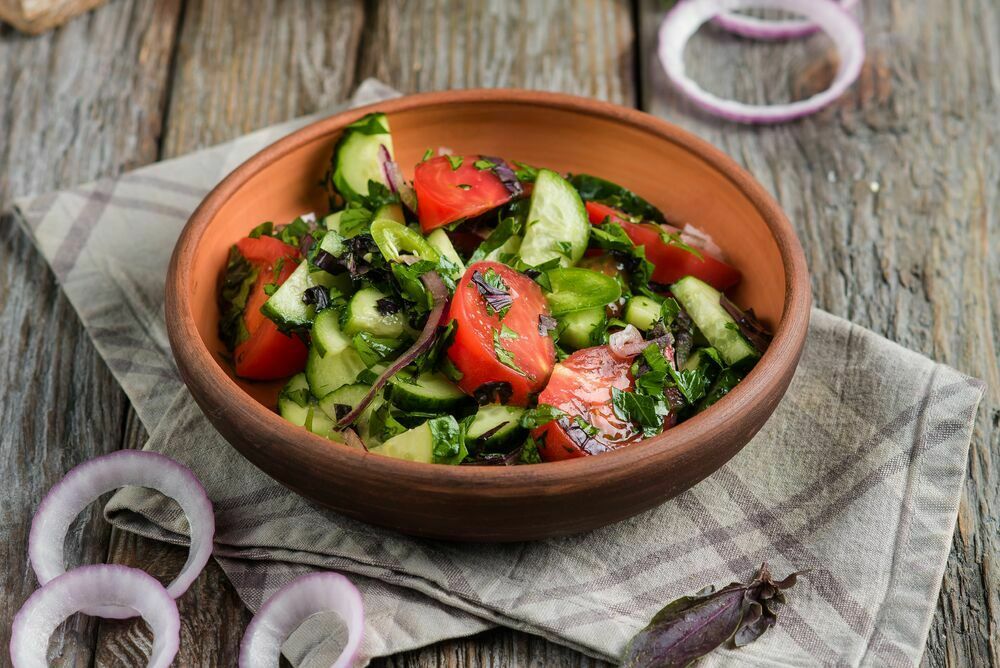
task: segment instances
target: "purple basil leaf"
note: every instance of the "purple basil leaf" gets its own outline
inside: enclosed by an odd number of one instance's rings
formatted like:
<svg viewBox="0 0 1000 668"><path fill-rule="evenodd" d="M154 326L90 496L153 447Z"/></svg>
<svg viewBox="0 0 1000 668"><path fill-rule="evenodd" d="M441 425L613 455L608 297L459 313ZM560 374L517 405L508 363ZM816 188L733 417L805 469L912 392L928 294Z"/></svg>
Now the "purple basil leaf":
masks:
<svg viewBox="0 0 1000 668"><path fill-rule="evenodd" d="M656 614L648 625L634 637L627 648L621 664L622 668L664 668L686 666L729 641L734 647L741 647L757 639L778 620L774 608L784 598L780 591L795 584L797 572L776 583L772 580L766 564L762 564L752 581L745 584L733 583L719 590L707 588L692 596L685 596L670 603Z"/></svg>
<svg viewBox="0 0 1000 668"><path fill-rule="evenodd" d="M760 354L766 351L772 338L771 334L757 319L752 309L743 311L726 297L723 294L720 298L720 304L735 321L741 333Z"/></svg>

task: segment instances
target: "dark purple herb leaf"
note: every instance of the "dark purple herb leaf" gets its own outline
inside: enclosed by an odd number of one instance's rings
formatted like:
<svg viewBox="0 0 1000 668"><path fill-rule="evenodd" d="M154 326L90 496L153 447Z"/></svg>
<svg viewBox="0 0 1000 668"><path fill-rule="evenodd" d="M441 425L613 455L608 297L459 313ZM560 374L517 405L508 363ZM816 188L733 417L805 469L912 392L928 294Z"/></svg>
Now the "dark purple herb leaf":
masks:
<svg viewBox="0 0 1000 668"><path fill-rule="evenodd" d="M733 583L721 589L708 588L693 595L680 598L667 605L654 616L648 625L634 637L627 648L621 664L622 668L666 668L687 666L729 641L736 647L741 647L758 638L777 621L776 604L785 602L782 590L793 586L799 573L794 573L779 582L774 582L765 562L760 568L750 583Z"/></svg>
<svg viewBox="0 0 1000 668"><path fill-rule="evenodd" d="M319 250L312 259L311 263L318 268L331 274L336 275L344 273L349 270L336 257L324 250Z"/></svg>
<svg viewBox="0 0 1000 668"><path fill-rule="evenodd" d="M496 314L502 319L506 314L513 302L513 298L510 294L508 287L499 275L491 269L487 269L485 274L477 270L472 273L471 282L477 287L487 306L490 314Z"/></svg>
<svg viewBox="0 0 1000 668"><path fill-rule="evenodd" d="M741 333L759 353L765 352L770 344L772 337L771 333L758 321L752 308L744 312L723 294L720 298L720 304L735 321Z"/></svg>
<svg viewBox="0 0 1000 668"><path fill-rule="evenodd" d="M492 163L492 171L506 188L512 197L518 197L523 194L523 187L513 169L503 160L499 158L487 156L482 156L483 160ZM479 165L477 161L477 168Z"/></svg>
<svg viewBox="0 0 1000 668"><path fill-rule="evenodd" d="M307 304L314 305L317 312L328 308L331 302L329 291L326 287L317 285L309 288L304 291L302 297L302 301Z"/></svg>
<svg viewBox="0 0 1000 668"><path fill-rule="evenodd" d="M472 466L512 466L518 464L521 457L522 447L518 447L506 454L498 453L481 453L465 459L461 464Z"/></svg>
<svg viewBox="0 0 1000 668"><path fill-rule="evenodd" d="M511 384L505 381L490 381L479 386L472 394L478 405L486 405L492 403L506 404L512 396L513 392Z"/></svg>
<svg viewBox="0 0 1000 668"><path fill-rule="evenodd" d="M600 440L598 436L589 433L585 426L581 424L579 420L570 421L567 417L562 417L556 422L566 434L569 439L582 450L588 454L593 455L599 454L610 450L607 444Z"/></svg>
<svg viewBox="0 0 1000 668"><path fill-rule="evenodd" d="M558 323L556 319L550 315L540 314L538 320L538 331L541 336L548 336L550 332L556 329L558 325Z"/></svg>
<svg viewBox="0 0 1000 668"><path fill-rule="evenodd" d="M377 300L375 304L376 309L379 314L385 316L389 316L397 313L400 311L401 307L400 303L391 297L384 297Z"/></svg>

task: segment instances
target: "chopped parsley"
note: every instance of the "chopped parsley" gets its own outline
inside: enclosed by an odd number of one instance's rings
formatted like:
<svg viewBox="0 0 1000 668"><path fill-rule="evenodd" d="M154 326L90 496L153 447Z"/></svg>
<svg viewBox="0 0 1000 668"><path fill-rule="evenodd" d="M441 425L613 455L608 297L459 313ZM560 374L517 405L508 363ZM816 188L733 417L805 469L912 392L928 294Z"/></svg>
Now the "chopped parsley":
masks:
<svg viewBox="0 0 1000 668"><path fill-rule="evenodd" d="M427 148L424 153L421 159L421 162L425 162L434 156L434 150L430 148Z"/></svg>
<svg viewBox="0 0 1000 668"><path fill-rule="evenodd" d="M553 406L546 404L539 404L537 407L528 409L523 413L520 421L521 427L531 430L555 420L558 420L566 415L563 411Z"/></svg>
<svg viewBox="0 0 1000 668"><path fill-rule="evenodd" d="M463 184L457 184L456 187L461 190L466 191L471 190L472 186L469 184L461 183Z"/></svg>
<svg viewBox="0 0 1000 668"><path fill-rule="evenodd" d="M490 170L496 167L497 163L485 158L481 158L476 160L473 164L475 168L481 171Z"/></svg>
<svg viewBox="0 0 1000 668"><path fill-rule="evenodd" d="M501 329L500 334L500 338L505 339L510 339L515 340L520 338L517 332L516 332L504 324Z"/></svg>
<svg viewBox="0 0 1000 668"><path fill-rule="evenodd" d="M615 415L622 419L630 422L637 426L647 438L657 434L662 430L664 420L670 412L662 396L656 397L636 392L623 391L613 386L611 390L612 400L612 405Z"/></svg>
<svg viewBox="0 0 1000 668"><path fill-rule="evenodd" d="M517 364L513 353L502 345L499 331L495 329L492 332L494 354L499 362L522 376L528 376Z"/></svg>
<svg viewBox="0 0 1000 668"><path fill-rule="evenodd" d="M454 171L460 168L463 162L463 157L449 154L446 157L450 165L452 170Z"/></svg>

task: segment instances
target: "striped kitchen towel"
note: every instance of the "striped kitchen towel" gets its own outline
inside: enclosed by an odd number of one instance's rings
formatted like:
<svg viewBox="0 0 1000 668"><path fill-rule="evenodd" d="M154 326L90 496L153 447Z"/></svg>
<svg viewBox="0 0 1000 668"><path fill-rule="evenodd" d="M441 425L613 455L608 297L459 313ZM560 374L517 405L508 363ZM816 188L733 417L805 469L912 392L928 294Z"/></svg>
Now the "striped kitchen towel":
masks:
<svg viewBox="0 0 1000 668"><path fill-rule="evenodd" d="M814 311L805 353L787 395L763 430L732 461L690 491L637 517L582 535L521 544L469 545L410 538L336 515L297 497L248 463L213 430L180 380L167 341L163 315L164 278L171 251L183 224L205 194L232 169L261 148L313 119L306 118L257 132L230 143L66 191L18 200L18 218L52 267L97 348L131 400L150 435L146 448L167 454L191 467L206 487L217 511L216 557L247 604L254 610L279 586L309 569L335 569L349 574L363 591L367 612L365 657L389 654L502 624L538 634L597 657L614 660L634 633L665 603L708 585L748 579L763 560L780 576L794 570L812 569L794 589L775 629L747 648L713 654L702 665L914 665L921 657L951 542L972 428L984 384L822 311ZM118 527L177 544L185 543L186 521L156 493L129 487L112 498L104 512ZM338 635L322 624L309 624L285 646L292 663L337 652ZM351 102L364 105L396 94L377 82L367 81Z"/></svg>

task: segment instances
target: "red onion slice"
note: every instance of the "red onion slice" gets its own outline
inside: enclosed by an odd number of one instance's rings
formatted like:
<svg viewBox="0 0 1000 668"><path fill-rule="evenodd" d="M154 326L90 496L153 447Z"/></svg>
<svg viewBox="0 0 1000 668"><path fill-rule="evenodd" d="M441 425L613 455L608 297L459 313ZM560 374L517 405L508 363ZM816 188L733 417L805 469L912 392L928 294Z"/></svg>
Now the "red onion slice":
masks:
<svg viewBox="0 0 1000 668"><path fill-rule="evenodd" d="M45 585L65 572L63 544L68 530L75 517L87 506L104 494L124 486L133 485L154 489L177 501L189 521L191 541L188 557L181 571L166 589L174 599L183 594L203 569L212 552L215 523L212 505L203 487L190 470L168 457L149 451L122 450L87 461L74 468L52 488L42 501L33 519L29 537L29 559L40 585ZM136 612L129 608L84 608L84 613L120 619L136 616Z"/></svg>
<svg viewBox="0 0 1000 668"><path fill-rule="evenodd" d="M833 0L682 0L667 15L660 27L658 53L666 74L680 91L706 112L737 122L756 124L785 122L814 113L834 101L857 79L864 61L864 38L860 28L852 16ZM686 74L683 55L687 42L704 23L721 14L735 10L750 8L780 9L804 15L832 38L840 55L840 63L835 77L829 88L807 99L786 104L770 105L751 105L721 98L704 90Z"/></svg>
<svg viewBox="0 0 1000 668"><path fill-rule="evenodd" d="M820 29L816 24L803 20L778 20L764 19L732 12L728 12L715 17L713 21L717 26L729 32L750 38L761 40L776 40L789 39L807 36L816 32ZM842 8L846 11L850 10L857 4L858 0L837 0Z"/></svg>
<svg viewBox="0 0 1000 668"><path fill-rule="evenodd" d="M609 335L609 347L612 355L619 359L625 360L635 356L642 352L650 343L644 339L642 333L633 325L629 324L623 329Z"/></svg>
<svg viewBox="0 0 1000 668"><path fill-rule="evenodd" d="M393 193L398 195L402 204L415 214L417 211L417 201L414 189L405 179L397 163L392 158L384 145L380 145L378 154L383 173L386 179L389 188Z"/></svg>
<svg viewBox="0 0 1000 668"><path fill-rule="evenodd" d="M46 668L50 637L59 624L73 613L90 609L129 609L143 618L151 627L154 637L151 655L148 664L148 668L165 668L170 666L178 651L180 622L176 604L170 594L156 579L142 571L124 566L103 564L83 566L55 577L32 594L14 617L9 648L13 668Z"/></svg>
<svg viewBox="0 0 1000 668"><path fill-rule="evenodd" d="M345 577L332 571L304 575L284 586L268 599L253 618L247 628L241 643L238 668L276 668L279 664L281 647L290 634L310 616L324 612L333 612L341 618L347 627L348 637L346 644L332 668L347 668L353 665L362 640L364 625L363 603L359 590Z"/></svg>

